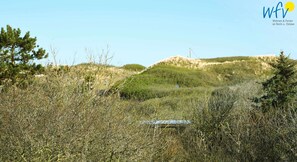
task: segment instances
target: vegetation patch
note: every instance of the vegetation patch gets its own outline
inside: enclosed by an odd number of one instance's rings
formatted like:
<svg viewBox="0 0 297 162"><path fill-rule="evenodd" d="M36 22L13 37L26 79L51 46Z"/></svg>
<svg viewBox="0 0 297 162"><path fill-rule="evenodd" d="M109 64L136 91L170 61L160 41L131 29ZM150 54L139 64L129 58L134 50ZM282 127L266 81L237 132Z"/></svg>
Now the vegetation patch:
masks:
<svg viewBox="0 0 297 162"><path fill-rule="evenodd" d="M138 64L127 64L122 67L122 68L126 70L137 71L141 71L145 69L146 67L142 65Z"/></svg>
<svg viewBox="0 0 297 162"><path fill-rule="evenodd" d="M266 64L266 63L253 58L247 58L243 57L244 60L238 61L234 61L237 57L232 58L233 62L225 63L211 64L202 68L195 68L191 69L178 66L161 63L155 65L151 67L139 74L136 74L115 84L113 88L119 90L122 97L128 99L148 100L147 99L163 97L171 95L177 93L186 95L187 89L191 88L204 87L218 87L226 85L235 85L249 80L262 79L270 75L270 69L262 66L270 66ZM222 58L219 60L223 60Z"/></svg>
<svg viewBox="0 0 297 162"><path fill-rule="evenodd" d="M213 58L201 59L208 62L219 62L234 61L241 61L254 60L255 58L247 56L235 56L231 57L221 57Z"/></svg>

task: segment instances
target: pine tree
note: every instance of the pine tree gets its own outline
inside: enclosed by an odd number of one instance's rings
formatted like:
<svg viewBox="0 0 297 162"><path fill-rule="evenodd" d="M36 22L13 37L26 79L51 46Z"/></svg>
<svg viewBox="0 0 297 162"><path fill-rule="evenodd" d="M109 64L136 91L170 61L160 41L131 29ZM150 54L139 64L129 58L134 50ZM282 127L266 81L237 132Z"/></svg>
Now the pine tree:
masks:
<svg viewBox="0 0 297 162"><path fill-rule="evenodd" d="M11 26L7 25L5 30L2 26L0 36L0 85L9 83L14 84L20 80L26 79L42 69L42 67L39 63L38 65L33 62L35 60L39 60L45 58L48 56L45 50L37 45L36 44L37 39L30 37L30 33L28 31L22 38L20 29L13 29Z"/></svg>
<svg viewBox="0 0 297 162"><path fill-rule="evenodd" d="M282 51L279 56L275 63L271 63L270 65L272 66L274 70L273 77L262 83L262 86L264 91L264 95L259 98L256 99L255 102L260 104L260 107L264 113L272 109L287 109L289 104L295 101L296 99L297 86L296 75L296 68L295 70L296 61L292 60L287 56L286 57L283 51Z"/></svg>

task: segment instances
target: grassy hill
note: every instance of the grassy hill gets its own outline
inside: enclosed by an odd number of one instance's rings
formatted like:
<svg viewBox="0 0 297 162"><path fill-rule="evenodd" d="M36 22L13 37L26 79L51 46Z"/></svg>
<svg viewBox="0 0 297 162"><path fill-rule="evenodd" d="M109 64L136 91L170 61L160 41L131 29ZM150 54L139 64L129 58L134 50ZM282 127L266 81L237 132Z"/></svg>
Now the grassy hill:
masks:
<svg viewBox="0 0 297 162"><path fill-rule="evenodd" d="M216 89L227 87L233 87L239 85L243 87L251 81L262 80L268 77L270 73L270 67L267 62L273 61L275 57L229 57L206 59L193 59L177 56L160 61L153 65L147 68L137 64L130 64L120 67L92 64L82 64L70 67L48 68L48 71L55 71L61 75L58 82L74 87L74 91L83 92L90 90L96 94L102 94L111 89L109 92L118 93L125 103L131 105L129 110L136 118L147 119L180 119L189 118L191 112L200 100L204 100ZM53 75L51 72L47 75Z"/></svg>
<svg viewBox="0 0 297 162"><path fill-rule="evenodd" d="M118 89L122 97L128 99L147 100L149 99L170 96L188 95L200 93L203 88L210 89L223 86L231 86L251 80L260 80L267 77L270 73L270 67L268 62L274 60L274 57L229 57L209 59L193 59L176 56L161 61L149 67L140 73L136 74L117 82L114 86L114 89Z"/></svg>

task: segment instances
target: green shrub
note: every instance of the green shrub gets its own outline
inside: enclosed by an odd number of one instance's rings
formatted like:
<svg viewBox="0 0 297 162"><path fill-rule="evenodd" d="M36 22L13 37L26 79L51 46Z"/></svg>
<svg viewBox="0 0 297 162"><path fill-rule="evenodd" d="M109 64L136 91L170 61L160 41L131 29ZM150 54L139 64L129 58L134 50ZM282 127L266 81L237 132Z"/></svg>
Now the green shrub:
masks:
<svg viewBox="0 0 297 162"><path fill-rule="evenodd" d="M137 71L141 71L145 69L146 67L142 65L138 64L127 64L122 67L122 68L126 70Z"/></svg>
<svg viewBox="0 0 297 162"><path fill-rule="evenodd" d="M197 106L197 102L202 99L209 95L211 91L211 89L205 88L195 88L191 89L184 89L173 91L169 91L167 95L169 95L161 98L153 98L142 101L133 101L138 104L135 104L129 111L135 113L135 116L138 116L144 119L166 119L170 120L171 119L188 119L190 118L192 113L192 109Z"/></svg>

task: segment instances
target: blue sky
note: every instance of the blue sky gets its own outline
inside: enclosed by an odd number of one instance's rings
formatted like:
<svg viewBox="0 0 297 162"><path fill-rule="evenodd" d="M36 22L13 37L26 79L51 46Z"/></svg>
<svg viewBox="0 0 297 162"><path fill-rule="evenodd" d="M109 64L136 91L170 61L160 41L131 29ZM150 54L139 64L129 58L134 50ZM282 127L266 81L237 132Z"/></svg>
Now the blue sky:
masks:
<svg viewBox="0 0 297 162"><path fill-rule="evenodd" d="M147 66L161 59L176 55L187 56L191 47L193 58L204 58L234 56L250 56L268 54L278 54L282 49L293 58L297 59L297 9L289 13L285 18L294 21L295 25L291 26L272 26L272 19L262 19L263 6L271 7L276 5L278 1L272 0L254 0L246 1L230 0L226 1L212 0L203 1L191 0L127 0L123 1L117 0L49 0L10 0L1 2L0 19L0 26L4 27L8 24L15 28L20 28L23 32L30 31L31 35L36 37L40 46L48 50L52 46L58 50L57 60L61 64L75 64L87 62L88 54L84 51L87 47L98 61L100 53L108 44L113 58L111 63L118 66L130 63L138 63ZM45 63L52 61L51 57ZM291 1L297 5L295 0Z"/></svg>

